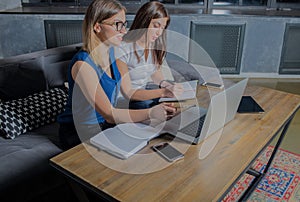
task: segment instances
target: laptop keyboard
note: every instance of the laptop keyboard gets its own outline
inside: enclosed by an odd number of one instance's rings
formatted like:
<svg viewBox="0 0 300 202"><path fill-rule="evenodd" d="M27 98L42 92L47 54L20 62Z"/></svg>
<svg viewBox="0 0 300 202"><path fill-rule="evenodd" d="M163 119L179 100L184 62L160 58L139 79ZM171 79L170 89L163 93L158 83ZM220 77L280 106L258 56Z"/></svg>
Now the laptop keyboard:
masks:
<svg viewBox="0 0 300 202"><path fill-rule="evenodd" d="M197 137L200 135L204 122L205 118L205 115L201 117L188 125L181 129L179 131L185 134L196 138Z"/></svg>

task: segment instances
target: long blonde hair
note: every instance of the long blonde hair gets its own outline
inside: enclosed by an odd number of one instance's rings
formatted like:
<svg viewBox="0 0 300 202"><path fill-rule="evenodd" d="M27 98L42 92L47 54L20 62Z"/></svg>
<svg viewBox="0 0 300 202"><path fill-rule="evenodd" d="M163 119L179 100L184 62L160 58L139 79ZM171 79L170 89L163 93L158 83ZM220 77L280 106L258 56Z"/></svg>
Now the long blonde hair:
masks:
<svg viewBox="0 0 300 202"><path fill-rule="evenodd" d="M119 12L123 10L126 11L126 9L119 1L115 0L94 0L89 6L86 11L83 23L82 30L83 45L82 49L89 53L91 57L96 64L99 64L99 56L97 53L96 48L102 43L101 41L97 36L94 30L94 27L97 22L100 23L104 20L109 18L115 15Z"/></svg>

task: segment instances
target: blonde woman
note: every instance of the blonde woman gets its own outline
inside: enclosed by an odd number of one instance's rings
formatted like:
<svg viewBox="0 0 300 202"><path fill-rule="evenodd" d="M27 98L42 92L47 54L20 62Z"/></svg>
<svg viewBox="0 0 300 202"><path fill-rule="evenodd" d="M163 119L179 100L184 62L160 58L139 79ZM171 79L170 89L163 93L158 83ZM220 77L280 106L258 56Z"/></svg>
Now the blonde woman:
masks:
<svg viewBox="0 0 300 202"><path fill-rule="evenodd" d="M125 9L117 0L94 0L87 9L83 23L83 48L73 58L68 70L69 95L65 111L57 118L60 125L60 138L63 148L67 149L80 143L80 139L83 140L87 139L101 131L113 126L118 123L131 122L139 122L152 119L160 121L164 121L177 110L169 105L161 104L149 109L135 110L119 109L115 107L117 95L118 95L121 83L121 76L114 58L114 46L119 46L126 31L126 22Z"/></svg>

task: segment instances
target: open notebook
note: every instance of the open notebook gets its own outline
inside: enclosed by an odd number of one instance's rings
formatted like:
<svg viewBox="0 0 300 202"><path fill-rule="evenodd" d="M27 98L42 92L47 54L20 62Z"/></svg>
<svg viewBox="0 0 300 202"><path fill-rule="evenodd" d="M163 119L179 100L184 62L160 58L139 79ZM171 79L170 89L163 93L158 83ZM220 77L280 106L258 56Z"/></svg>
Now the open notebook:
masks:
<svg viewBox="0 0 300 202"><path fill-rule="evenodd" d="M160 134L160 130L151 126L140 123L123 123L125 124L120 124L114 127L103 131L98 134L90 139L90 143L98 148L111 154L122 159L126 159L128 158L146 146L150 140L156 137Z"/></svg>
<svg viewBox="0 0 300 202"><path fill-rule="evenodd" d="M183 93L178 96L170 98L160 98L159 101L160 102L180 101L191 99L192 99L196 98L196 94L197 90L198 80L191 80L193 81L188 81L180 83L181 84L183 88Z"/></svg>

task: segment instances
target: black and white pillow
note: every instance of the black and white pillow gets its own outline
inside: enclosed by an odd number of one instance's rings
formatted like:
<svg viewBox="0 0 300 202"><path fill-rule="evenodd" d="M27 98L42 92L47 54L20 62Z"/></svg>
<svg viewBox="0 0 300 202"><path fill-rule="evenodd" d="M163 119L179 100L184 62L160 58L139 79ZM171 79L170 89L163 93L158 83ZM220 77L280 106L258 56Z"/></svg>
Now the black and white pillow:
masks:
<svg viewBox="0 0 300 202"><path fill-rule="evenodd" d="M36 93L25 98L7 101L5 102L0 102L0 132L4 137L13 139L17 136L26 132L47 124L57 121L56 120L57 115L61 113L66 103L67 99L67 94L64 89L58 88L54 88L49 90L38 93Z"/></svg>

